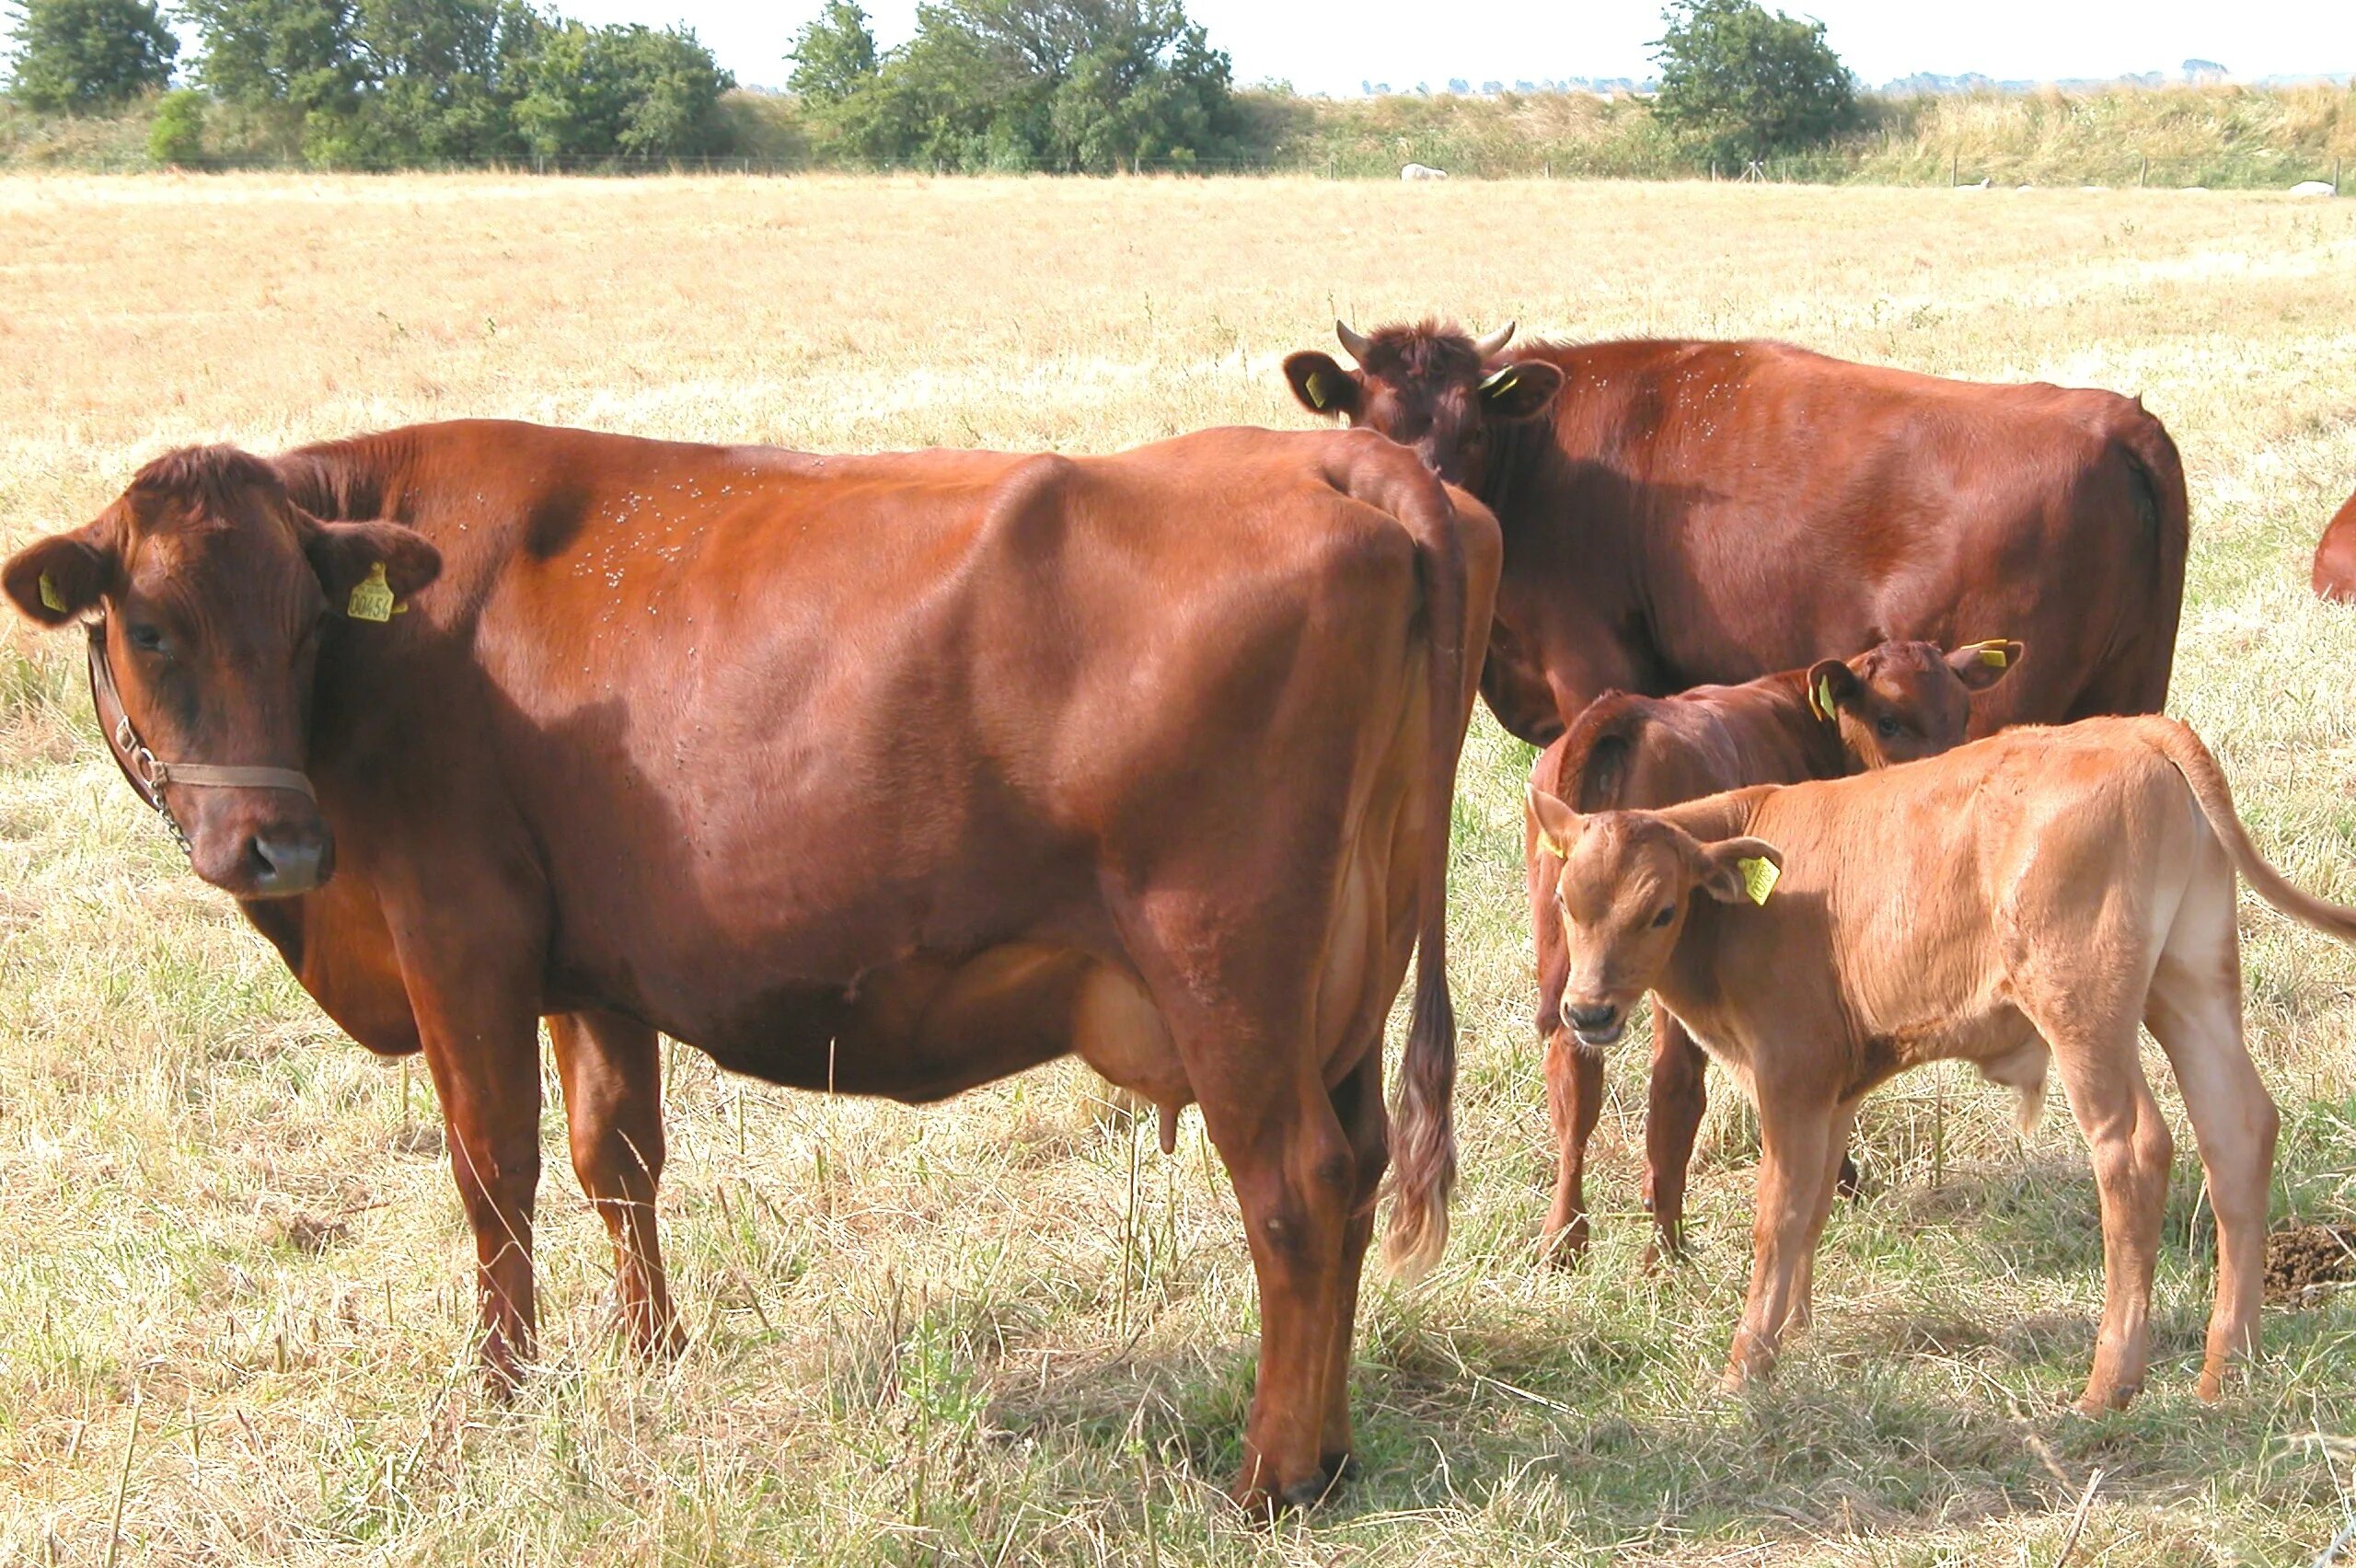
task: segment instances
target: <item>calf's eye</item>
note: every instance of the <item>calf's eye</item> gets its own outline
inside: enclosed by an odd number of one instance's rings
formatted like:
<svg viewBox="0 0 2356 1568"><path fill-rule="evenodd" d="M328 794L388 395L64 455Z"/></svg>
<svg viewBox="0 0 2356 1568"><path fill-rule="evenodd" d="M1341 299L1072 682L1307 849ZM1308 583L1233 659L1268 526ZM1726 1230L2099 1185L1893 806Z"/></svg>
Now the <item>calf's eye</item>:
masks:
<svg viewBox="0 0 2356 1568"><path fill-rule="evenodd" d="M1674 905L1661 907L1650 923L1653 928L1664 928L1669 925L1674 917L1675 911Z"/></svg>
<svg viewBox="0 0 2356 1568"><path fill-rule="evenodd" d="M128 628L128 637L133 645L143 651L159 651L163 646L164 639L160 629L151 625L133 624Z"/></svg>
<svg viewBox="0 0 2356 1568"><path fill-rule="evenodd" d="M1900 732L1900 725L1892 718L1885 716L1877 721L1876 732L1880 738L1888 739L1896 737Z"/></svg>

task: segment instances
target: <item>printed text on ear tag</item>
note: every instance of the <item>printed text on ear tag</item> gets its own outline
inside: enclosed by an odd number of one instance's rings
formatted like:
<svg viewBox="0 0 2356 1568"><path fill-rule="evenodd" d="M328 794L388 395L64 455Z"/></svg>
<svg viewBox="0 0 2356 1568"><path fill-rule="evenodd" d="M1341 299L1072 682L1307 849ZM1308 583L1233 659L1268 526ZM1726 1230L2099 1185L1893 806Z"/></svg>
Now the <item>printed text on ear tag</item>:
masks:
<svg viewBox="0 0 2356 1568"><path fill-rule="evenodd" d="M396 608L395 595L387 579L385 564L380 561L373 564L368 578L352 589L347 609L351 618L382 623L388 620Z"/></svg>
<svg viewBox="0 0 2356 1568"><path fill-rule="evenodd" d="M2007 664L2007 656L2004 647L1992 644L1980 648L1979 659L1981 663L1998 669L2005 668Z"/></svg>
<svg viewBox="0 0 2356 1568"><path fill-rule="evenodd" d="M68 607L59 594L48 573L44 572L39 576L38 589L41 604L51 611L62 614L66 612Z"/></svg>
<svg viewBox="0 0 2356 1568"><path fill-rule="evenodd" d="M1780 870L1773 862L1763 858L1746 858L1738 862L1746 893L1754 904L1764 905L1780 878Z"/></svg>

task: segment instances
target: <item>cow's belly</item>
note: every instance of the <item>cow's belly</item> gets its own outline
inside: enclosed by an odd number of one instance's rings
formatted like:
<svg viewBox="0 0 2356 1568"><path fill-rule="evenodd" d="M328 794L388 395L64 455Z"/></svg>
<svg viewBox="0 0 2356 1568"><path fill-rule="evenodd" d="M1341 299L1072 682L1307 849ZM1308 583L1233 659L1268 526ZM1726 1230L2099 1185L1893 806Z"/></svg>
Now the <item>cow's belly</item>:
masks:
<svg viewBox="0 0 2356 1568"><path fill-rule="evenodd" d="M1127 969L1078 950L1045 944L1010 943L962 957L923 953L868 971L849 988L795 987L766 996L695 1043L730 1069L791 1087L885 1097L909 1102L934 1101L1071 1053L1080 1055L1104 1078L1159 1103L1183 1104L1191 1097L1168 1031L1143 986Z"/></svg>

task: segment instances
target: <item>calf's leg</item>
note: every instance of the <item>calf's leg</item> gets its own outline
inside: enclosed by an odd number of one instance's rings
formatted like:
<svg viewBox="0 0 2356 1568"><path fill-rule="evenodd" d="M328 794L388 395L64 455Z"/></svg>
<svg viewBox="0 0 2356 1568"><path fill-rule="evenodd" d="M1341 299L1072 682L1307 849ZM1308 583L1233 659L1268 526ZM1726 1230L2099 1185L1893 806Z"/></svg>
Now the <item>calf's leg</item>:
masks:
<svg viewBox="0 0 2356 1568"><path fill-rule="evenodd" d="M2220 1398L2233 1363L2255 1354L2258 1333L2269 1182L2280 1117L2245 1046L2232 875L2223 876L2222 893L2196 906L2197 893L2180 911L2148 997L2146 1020L2175 1068L2204 1169L2218 1233L2215 1296L2198 1392L2204 1401Z"/></svg>
<svg viewBox="0 0 2356 1568"><path fill-rule="evenodd" d="M1681 1024L1655 999L1653 1009L1655 1040L1648 1094L1644 1199L1657 1230L1645 1260L1648 1265L1662 1256L1680 1256L1683 1251L1684 1197L1693 1148L1706 1106L1706 1056Z"/></svg>
<svg viewBox="0 0 2356 1568"><path fill-rule="evenodd" d="M613 1247L618 1326L641 1354L674 1353L685 1343L670 1303L656 1225L657 1191L666 1155L656 1032L642 1023L604 1011L550 1017L549 1025L564 1094L572 1162L585 1195L606 1226Z"/></svg>
<svg viewBox="0 0 2356 1568"><path fill-rule="evenodd" d="M2088 1144L2100 1202L2105 1264L2105 1306L2090 1376L2078 1405L2089 1413L2124 1406L2141 1389L2148 1358L2148 1316L2173 1147L2171 1136L2142 1072L2132 1015L2099 1029L2078 1026L2073 1020L2037 1020L2053 1050L2076 1119Z"/></svg>
<svg viewBox="0 0 2356 1568"><path fill-rule="evenodd" d="M1815 1235L1820 1230L1839 1146L1834 1140L1835 1109L1826 1101L1761 1084L1759 1105L1762 1147L1754 1225L1754 1267L1746 1303L1722 1383L1731 1392L1772 1367L1802 1285Z"/></svg>
<svg viewBox="0 0 2356 1568"><path fill-rule="evenodd" d="M1585 1151L1599 1119L1603 1089L1603 1059L1600 1052L1583 1046L1559 1023L1547 1032L1546 1074L1550 1116L1558 1155L1555 1185L1542 1232L1542 1250L1548 1262L1566 1267L1583 1254L1589 1241L1589 1225L1584 1204L1583 1182Z"/></svg>

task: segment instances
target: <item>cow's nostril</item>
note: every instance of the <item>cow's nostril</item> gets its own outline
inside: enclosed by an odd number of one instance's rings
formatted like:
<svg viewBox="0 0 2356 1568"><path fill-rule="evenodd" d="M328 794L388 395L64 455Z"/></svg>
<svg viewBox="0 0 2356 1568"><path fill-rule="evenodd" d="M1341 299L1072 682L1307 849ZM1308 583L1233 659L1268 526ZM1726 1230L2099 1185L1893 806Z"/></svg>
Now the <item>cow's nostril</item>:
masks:
<svg viewBox="0 0 2356 1568"><path fill-rule="evenodd" d="M250 842L249 851L254 866L253 882L256 892L268 896L306 893L323 883L329 862L329 841L323 832L258 833Z"/></svg>
<svg viewBox="0 0 2356 1568"><path fill-rule="evenodd" d="M1618 1009L1614 1005L1576 1006L1565 1000L1563 1010L1565 1022L1574 1030L1583 1032L1596 1032L1609 1028L1617 1014Z"/></svg>

